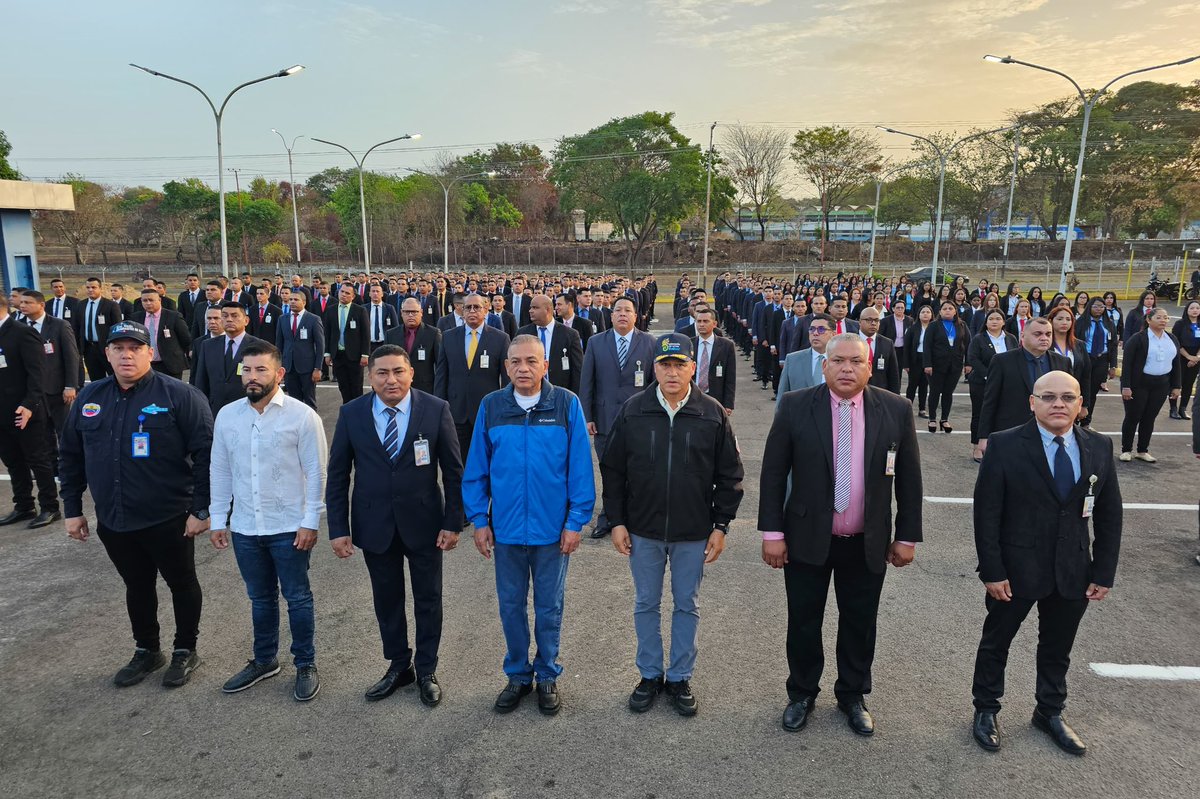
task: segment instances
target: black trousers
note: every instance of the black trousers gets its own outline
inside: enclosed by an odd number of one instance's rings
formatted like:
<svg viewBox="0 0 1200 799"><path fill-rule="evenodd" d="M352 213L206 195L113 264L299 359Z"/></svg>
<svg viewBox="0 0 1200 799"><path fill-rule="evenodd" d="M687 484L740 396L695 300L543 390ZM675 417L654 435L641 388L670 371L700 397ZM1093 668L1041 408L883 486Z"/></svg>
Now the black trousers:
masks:
<svg viewBox="0 0 1200 799"><path fill-rule="evenodd" d="M298 372L293 370L285 373L284 384L284 390L287 395L304 402L315 410L316 406L316 384L312 381L312 372Z"/></svg>
<svg viewBox="0 0 1200 799"><path fill-rule="evenodd" d="M18 429L13 425L11 415L0 422L0 459L8 470L12 486L14 509L22 511L35 509L33 490L35 483L38 489L37 505L43 511L53 511L58 509L58 495L50 452L47 447L47 435L53 435L53 429L44 411L40 409L30 419L24 429Z"/></svg>
<svg viewBox="0 0 1200 799"><path fill-rule="evenodd" d="M1176 408L1186 410L1188 403L1192 397L1197 381L1198 374L1200 374L1200 365L1194 366L1189 365L1186 361L1183 361L1182 370L1181 395L1178 401L1173 400L1170 402L1172 409ZM1194 355L1197 353L1190 353Z"/></svg>
<svg viewBox="0 0 1200 799"><path fill-rule="evenodd" d="M972 382L968 383L971 406L970 437L972 445L977 444L979 440L979 420L986 387L985 383L978 384Z"/></svg>
<svg viewBox="0 0 1200 799"><path fill-rule="evenodd" d="M952 365L942 369L934 368L933 374L929 376L929 418L933 420L940 407L940 421L947 421L951 409L954 391L961 377L961 368L955 369Z"/></svg>
<svg viewBox="0 0 1200 799"><path fill-rule="evenodd" d="M1084 401L1088 414L1082 424L1089 425L1093 417L1096 400L1101 386L1108 380L1109 360L1107 355L1089 355L1090 361L1090 378L1087 385L1083 386Z"/></svg>
<svg viewBox="0 0 1200 799"><path fill-rule="evenodd" d="M105 354L105 345L101 343L84 341L83 345L82 360L87 369L89 379L94 382L114 373L113 372Z"/></svg>
<svg viewBox="0 0 1200 799"><path fill-rule="evenodd" d="M363 395L363 380L364 376L363 369L359 361L351 362L344 353L338 352L332 356L332 371L340 392L343 404Z"/></svg>
<svg viewBox="0 0 1200 799"><path fill-rule="evenodd" d="M771 362L777 359L771 355L769 347L765 346L761 341L754 348L754 368L756 379L765 385L770 381L771 375Z"/></svg>
<svg viewBox="0 0 1200 799"><path fill-rule="evenodd" d="M412 663L419 677L436 672L443 621L442 596L442 574L443 552L434 546L417 550L406 546L396 532L388 549L380 554L364 551L364 557L371 580L375 611L381 635L384 656L397 668L407 669ZM405 586L404 563L407 559L412 590L415 628L415 655L409 643L405 605Z"/></svg>
<svg viewBox="0 0 1200 799"><path fill-rule="evenodd" d="M918 407L920 410L924 410L929 387L929 382L928 377L925 373L923 367L912 367L909 371L906 393L906 397L912 402L915 398L919 398Z"/></svg>
<svg viewBox="0 0 1200 799"><path fill-rule="evenodd" d="M1004 691L1004 679L1010 644L1032 607L1038 605L1039 631L1036 664L1037 673L1035 694L1038 710L1048 716L1059 715L1064 708L1067 696L1066 677L1070 662L1070 655L1079 625L1089 601L1085 598L1067 599L1055 593L1039 600L1014 597L1008 602L996 601L989 596L984 600L987 611L976 659L972 691L974 708L982 711L999 712Z"/></svg>
<svg viewBox="0 0 1200 799"><path fill-rule="evenodd" d="M196 648L202 604L202 591L196 575L194 556L194 539L184 536L187 513L151 527L134 531L113 531L99 524L97 532L110 558L126 585L126 604L136 646L154 651L160 650L160 631L157 617L158 601L156 584L160 573L171 591L175 622L174 648L191 650Z"/></svg>
<svg viewBox="0 0 1200 799"><path fill-rule="evenodd" d="M865 564L863 535L847 538L831 537L830 551L825 564L817 566L792 561L784 567L788 612L788 622L786 646L789 670L786 688L791 702L817 696L824 663L822 628L829 583L832 576L839 613L836 652L838 676L833 689L839 701L855 702L871 691L871 667L875 651L877 612L885 574L870 572Z"/></svg>
<svg viewBox="0 0 1200 799"><path fill-rule="evenodd" d="M56 394L45 394L45 402L48 413L48 423L44 427L45 431L46 451L51 467L52 474L58 476L59 438L65 423L68 408L60 392Z"/></svg>
<svg viewBox="0 0 1200 799"><path fill-rule="evenodd" d="M1122 439L1121 452L1129 452L1133 450L1135 431L1137 435L1137 452L1142 453L1148 452L1151 437L1153 433L1156 417L1160 412L1170 392L1170 379L1168 375L1154 376L1142 375L1142 385L1132 390L1132 399L1123 402L1125 413L1121 428Z"/></svg>

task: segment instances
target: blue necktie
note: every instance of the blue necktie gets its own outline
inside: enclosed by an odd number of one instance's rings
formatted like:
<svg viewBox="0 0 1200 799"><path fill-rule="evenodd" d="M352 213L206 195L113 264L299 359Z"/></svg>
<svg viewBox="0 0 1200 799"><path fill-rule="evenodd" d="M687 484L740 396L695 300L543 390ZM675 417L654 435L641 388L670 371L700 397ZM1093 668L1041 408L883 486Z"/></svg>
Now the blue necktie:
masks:
<svg viewBox="0 0 1200 799"><path fill-rule="evenodd" d="M546 334L546 328L542 327L543 328L539 328L540 334L540 338L543 348L544 352L548 352L548 348Z"/></svg>
<svg viewBox="0 0 1200 799"><path fill-rule="evenodd" d="M390 407L385 407L384 411L388 418L385 430L385 438L383 442L385 449L388 453L390 460L395 461L399 454L398 426L396 420L398 409Z"/></svg>
<svg viewBox="0 0 1200 799"><path fill-rule="evenodd" d="M1069 496L1075 484L1073 469L1071 461L1066 451L1063 436L1056 436L1052 441L1058 446L1054 456L1054 482L1061 501L1065 502Z"/></svg>
<svg viewBox="0 0 1200 799"><path fill-rule="evenodd" d="M617 351L619 367L622 371L625 367L627 362L628 352L628 344L624 337L617 336Z"/></svg>
<svg viewBox="0 0 1200 799"><path fill-rule="evenodd" d="M1093 323L1090 353L1096 357L1105 353L1105 336L1102 323L1096 319Z"/></svg>

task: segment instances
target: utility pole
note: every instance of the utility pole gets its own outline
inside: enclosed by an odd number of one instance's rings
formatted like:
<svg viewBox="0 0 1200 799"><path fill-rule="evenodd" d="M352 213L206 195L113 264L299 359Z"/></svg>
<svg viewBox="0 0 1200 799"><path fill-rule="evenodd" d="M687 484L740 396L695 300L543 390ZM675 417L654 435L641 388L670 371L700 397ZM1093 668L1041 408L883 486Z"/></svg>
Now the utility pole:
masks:
<svg viewBox="0 0 1200 799"><path fill-rule="evenodd" d="M239 216L242 216L241 237L244 264L243 269L250 272L250 262L245 231L245 220L243 212L243 199L240 190L239 168L230 168L235 176L235 190L238 194Z"/></svg>

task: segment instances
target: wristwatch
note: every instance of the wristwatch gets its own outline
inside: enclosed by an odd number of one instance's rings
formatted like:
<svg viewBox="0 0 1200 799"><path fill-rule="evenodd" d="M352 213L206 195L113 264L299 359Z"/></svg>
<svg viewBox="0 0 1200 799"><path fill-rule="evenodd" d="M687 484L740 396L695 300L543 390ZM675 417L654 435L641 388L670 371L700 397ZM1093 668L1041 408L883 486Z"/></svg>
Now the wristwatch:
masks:
<svg viewBox="0 0 1200 799"><path fill-rule="evenodd" d="M208 520L210 515L208 509L198 510L191 513L192 516L201 521Z"/></svg>
<svg viewBox="0 0 1200 799"><path fill-rule="evenodd" d="M727 534L729 525L726 523L717 523L713 525L713 529L718 530L723 533Z"/></svg>

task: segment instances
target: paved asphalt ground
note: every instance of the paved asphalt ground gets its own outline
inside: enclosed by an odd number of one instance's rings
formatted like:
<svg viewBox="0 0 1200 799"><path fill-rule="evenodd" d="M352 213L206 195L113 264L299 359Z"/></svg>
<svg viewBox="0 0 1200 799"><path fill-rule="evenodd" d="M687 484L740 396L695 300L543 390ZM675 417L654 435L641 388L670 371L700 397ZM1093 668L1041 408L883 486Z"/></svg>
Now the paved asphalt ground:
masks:
<svg viewBox="0 0 1200 799"><path fill-rule="evenodd" d="M217 552L200 538L196 558L206 600L199 649L204 661L186 688L167 691L155 677L124 691L112 687L111 676L132 652L121 582L95 538L83 544L69 540L60 524L35 533L18 527L0 528L0 769L5 797L374 797L546 797L841 796L1186 797L1200 790L1200 682L1150 682L1098 677L1089 662L1200 666L1200 570L1195 563L1200 466L1190 453L1189 424L1161 417L1152 449L1159 464L1118 464L1126 503L1180 503L1192 509L1127 509L1121 564L1113 595L1087 612L1075 647L1068 718L1091 747L1084 759L1063 754L1031 726L1036 624L1032 616L1012 648L1001 753L985 754L969 737L971 667L983 617L983 588L977 580L969 504L925 501L924 536L913 565L887 574L880 615L871 707L879 729L873 739L856 738L832 703L834 600L828 605L825 691L807 730L789 735L778 723L785 704L785 604L782 574L763 565L755 526L761 453L773 410L770 395L751 383L743 360L734 422L746 465L745 497L722 558L708 570L702 590L701 650L693 685L701 704L697 718L682 719L664 702L642 717L628 712L625 699L635 683L631 580L626 562L607 541L586 541L570 565L562 647L561 715L541 718L531 700L510 716L497 716L490 707L502 684L502 643L491 565L475 552L467 536L445 562L445 627L439 673L446 697L438 709L425 709L410 686L382 703L367 705L362 692L385 671L361 552L340 563L323 536L312 560L322 693L306 706L292 701L286 622L283 626L284 673L240 695L224 696L219 687L250 655L250 609L231 551ZM966 434L920 433L926 497L970 498L976 471ZM1115 390L1098 400L1096 430L1118 431L1122 406ZM331 434L339 396L328 383L318 391L322 415ZM951 419L965 433L970 407L962 386ZM170 596L160 582L164 638L171 640Z"/></svg>

